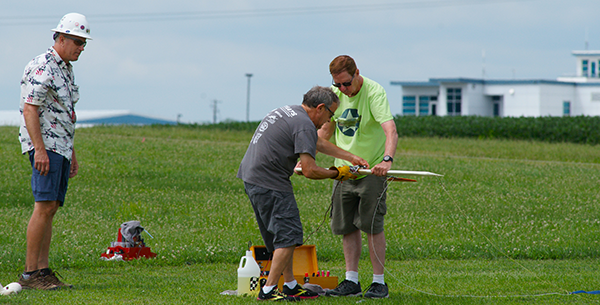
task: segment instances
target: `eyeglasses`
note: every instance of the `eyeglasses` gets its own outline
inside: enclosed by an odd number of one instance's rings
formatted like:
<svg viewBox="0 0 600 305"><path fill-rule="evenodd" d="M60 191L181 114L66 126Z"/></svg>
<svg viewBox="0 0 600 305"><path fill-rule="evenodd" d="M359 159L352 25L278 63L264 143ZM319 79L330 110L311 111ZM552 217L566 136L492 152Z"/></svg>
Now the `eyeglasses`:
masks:
<svg viewBox="0 0 600 305"><path fill-rule="evenodd" d="M74 44L79 47L82 46L84 46L85 47L87 43L88 42L80 39L65 35L62 36L64 37L73 40Z"/></svg>
<svg viewBox="0 0 600 305"><path fill-rule="evenodd" d="M354 77L353 75L351 79L349 82L337 83L333 83L332 81L333 86L339 88L343 85L343 86L348 87L352 85L352 82L354 78Z"/></svg>
<svg viewBox="0 0 600 305"><path fill-rule="evenodd" d="M325 108L329 111L330 115L329 118L331 119L334 115L334 113L324 104L323 104Z"/></svg>

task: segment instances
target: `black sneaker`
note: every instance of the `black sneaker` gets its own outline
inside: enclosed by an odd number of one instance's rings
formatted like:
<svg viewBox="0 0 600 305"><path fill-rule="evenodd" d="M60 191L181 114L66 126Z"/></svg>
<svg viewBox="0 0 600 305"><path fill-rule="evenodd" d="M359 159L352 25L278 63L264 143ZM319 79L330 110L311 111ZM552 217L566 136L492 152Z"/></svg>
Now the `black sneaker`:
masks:
<svg viewBox="0 0 600 305"><path fill-rule="evenodd" d="M303 288L301 285L297 284L294 288L295 289L290 289L288 286L284 285L283 286L282 292L287 295L290 296L294 297L298 297L301 299L313 299L318 297L319 295L316 293L309 290Z"/></svg>
<svg viewBox="0 0 600 305"><path fill-rule="evenodd" d="M260 300L281 301L301 301L300 297L289 296L280 292L275 286L269 293L265 294L261 288L258 296L256 300L262 301Z"/></svg>
<svg viewBox="0 0 600 305"><path fill-rule="evenodd" d="M385 284L376 283L372 283L364 295L365 298L386 298L390 295L389 294L387 283Z"/></svg>
<svg viewBox="0 0 600 305"><path fill-rule="evenodd" d="M360 284L360 282L357 284L353 282L348 280L344 280L334 289L333 290L329 290L326 292L326 296L362 296L362 290Z"/></svg>

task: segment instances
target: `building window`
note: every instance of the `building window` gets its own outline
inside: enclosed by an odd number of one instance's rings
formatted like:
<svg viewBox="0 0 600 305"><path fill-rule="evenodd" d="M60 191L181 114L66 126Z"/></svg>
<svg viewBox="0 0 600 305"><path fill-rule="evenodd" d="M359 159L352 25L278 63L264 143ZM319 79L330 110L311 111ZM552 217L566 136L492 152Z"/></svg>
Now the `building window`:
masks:
<svg viewBox="0 0 600 305"><path fill-rule="evenodd" d="M495 117L499 117L501 114L501 108L502 96L492 96L493 108L493 116Z"/></svg>
<svg viewBox="0 0 600 305"><path fill-rule="evenodd" d="M591 62L591 77L596 77L596 64L595 62Z"/></svg>
<svg viewBox="0 0 600 305"><path fill-rule="evenodd" d="M447 114L450 116L457 116L461 115L462 90L461 88L448 88L447 91Z"/></svg>
<svg viewBox="0 0 600 305"><path fill-rule="evenodd" d="M570 116L571 114L571 102L569 101L564 101L563 104L563 116Z"/></svg>
<svg viewBox="0 0 600 305"><path fill-rule="evenodd" d="M403 115L416 115L416 97L414 96L403 96Z"/></svg>
<svg viewBox="0 0 600 305"><path fill-rule="evenodd" d="M588 71L588 60L582 60L582 76L587 77L589 76Z"/></svg>
<svg viewBox="0 0 600 305"><path fill-rule="evenodd" d="M429 115L429 107L430 97L428 96L419 96L419 110L418 115L421 116L425 116Z"/></svg>

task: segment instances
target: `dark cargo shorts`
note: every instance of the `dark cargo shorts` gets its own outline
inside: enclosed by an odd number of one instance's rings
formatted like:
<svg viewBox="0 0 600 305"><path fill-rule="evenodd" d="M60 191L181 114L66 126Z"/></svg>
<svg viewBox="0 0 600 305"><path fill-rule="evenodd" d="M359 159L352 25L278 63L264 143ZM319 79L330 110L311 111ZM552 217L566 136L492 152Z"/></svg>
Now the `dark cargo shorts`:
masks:
<svg viewBox="0 0 600 305"><path fill-rule="evenodd" d="M264 188L252 184L244 183L246 193L250 199L263 240L268 251L273 253L275 249L284 248L292 246L300 246L303 242L303 231L298 208L293 192L283 192Z"/></svg>
<svg viewBox="0 0 600 305"><path fill-rule="evenodd" d="M361 179L355 180L348 180L343 182L335 181L333 188L333 204L331 212L331 227L333 234L339 235L343 235L351 233L357 230L372 234L377 234L383 232L384 228L384 216L387 212L386 197L386 177L381 177L373 175L369 175Z"/></svg>

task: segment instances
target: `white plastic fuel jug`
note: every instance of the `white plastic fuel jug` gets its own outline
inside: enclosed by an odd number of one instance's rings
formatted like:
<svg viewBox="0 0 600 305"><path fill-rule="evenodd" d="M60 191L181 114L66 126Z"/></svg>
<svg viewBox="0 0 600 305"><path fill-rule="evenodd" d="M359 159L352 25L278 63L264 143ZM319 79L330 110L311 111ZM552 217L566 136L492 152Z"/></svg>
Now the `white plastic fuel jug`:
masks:
<svg viewBox="0 0 600 305"><path fill-rule="evenodd" d="M252 251L246 251L246 255L241 258L239 266L237 270L238 274L238 282L237 295L242 296L246 295L257 296L260 288L259 282L260 272L260 268L259 266L253 257Z"/></svg>

